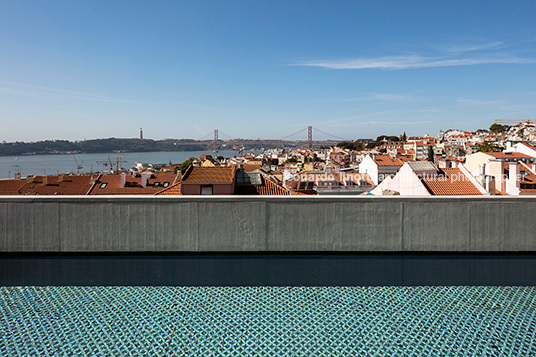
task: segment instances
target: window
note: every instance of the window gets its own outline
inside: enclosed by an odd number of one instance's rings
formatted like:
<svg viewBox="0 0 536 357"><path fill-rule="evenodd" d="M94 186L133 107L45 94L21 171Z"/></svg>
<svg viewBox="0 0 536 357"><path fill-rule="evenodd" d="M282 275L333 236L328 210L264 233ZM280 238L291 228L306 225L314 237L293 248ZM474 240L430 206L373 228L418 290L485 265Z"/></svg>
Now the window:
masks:
<svg viewBox="0 0 536 357"><path fill-rule="evenodd" d="M106 188L107 184L108 183L104 182L100 184L99 188L102 189Z"/></svg>
<svg viewBox="0 0 536 357"><path fill-rule="evenodd" d="M201 187L201 195L212 195L213 193L213 186L211 185L204 185L202 186Z"/></svg>
<svg viewBox="0 0 536 357"><path fill-rule="evenodd" d="M158 188L160 186L160 182L155 182L154 181L153 188Z"/></svg>
<svg viewBox="0 0 536 357"><path fill-rule="evenodd" d="M237 172L236 181L237 184L262 184L261 175L260 173L256 172Z"/></svg>
<svg viewBox="0 0 536 357"><path fill-rule="evenodd" d="M164 188L167 188L169 186L169 182L164 182L163 185Z"/></svg>

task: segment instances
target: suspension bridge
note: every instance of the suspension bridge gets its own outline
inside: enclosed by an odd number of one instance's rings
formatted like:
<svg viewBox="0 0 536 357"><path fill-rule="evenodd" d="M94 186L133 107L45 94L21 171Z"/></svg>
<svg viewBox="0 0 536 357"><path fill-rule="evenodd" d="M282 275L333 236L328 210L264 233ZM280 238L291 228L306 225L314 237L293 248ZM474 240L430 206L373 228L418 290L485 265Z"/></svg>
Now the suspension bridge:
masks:
<svg viewBox="0 0 536 357"><path fill-rule="evenodd" d="M351 139L345 138L335 135L329 133L312 126L308 126L297 131L280 138L272 140L274 141L278 141L282 143L286 140L294 137L295 138L302 134L307 134L307 137L302 140L307 141L307 146L308 150L311 150L313 146L313 132L317 132L331 138L341 141L352 141ZM229 141L231 145L235 151L240 151L236 144L240 140L244 140L237 137L226 134L217 128L213 131L196 140L200 141L205 140L212 136L213 140L213 147L214 151L218 151L220 145L220 141ZM224 138L220 138L221 135Z"/></svg>

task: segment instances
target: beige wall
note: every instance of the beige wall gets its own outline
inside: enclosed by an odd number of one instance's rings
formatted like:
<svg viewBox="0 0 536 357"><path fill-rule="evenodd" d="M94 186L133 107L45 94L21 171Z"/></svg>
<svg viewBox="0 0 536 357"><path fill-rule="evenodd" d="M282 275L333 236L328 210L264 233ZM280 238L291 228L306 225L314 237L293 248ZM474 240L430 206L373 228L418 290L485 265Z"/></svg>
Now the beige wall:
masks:
<svg viewBox="0 0 536 357"><path fill-rule="evenodd" d="M493 158L493 157L482 152L478 152L478 153L467 155L466 158L465 166L469 172L470 172L474 175L479 173L480 172L476 172L482 164L486 163L489 160Z"/></svg>

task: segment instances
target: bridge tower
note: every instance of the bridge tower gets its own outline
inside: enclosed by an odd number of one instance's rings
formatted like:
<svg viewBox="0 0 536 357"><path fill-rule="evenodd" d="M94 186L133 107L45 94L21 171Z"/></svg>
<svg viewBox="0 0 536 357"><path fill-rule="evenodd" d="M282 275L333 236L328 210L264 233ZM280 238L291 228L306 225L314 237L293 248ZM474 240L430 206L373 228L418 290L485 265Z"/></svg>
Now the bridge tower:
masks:
<svg viewBox="0 0 536 357"><path fill-rule="evenodd" d="M312 150L312 138L313 140L312 134L313 130L312 126L308 126L308 150Z"/></svg>
<svg viewBox="0 0 536 357"><path fill-rule="evenodd" d="M214 132L214 152L217 152L218 150L218 129L215 129Z"/></svg>

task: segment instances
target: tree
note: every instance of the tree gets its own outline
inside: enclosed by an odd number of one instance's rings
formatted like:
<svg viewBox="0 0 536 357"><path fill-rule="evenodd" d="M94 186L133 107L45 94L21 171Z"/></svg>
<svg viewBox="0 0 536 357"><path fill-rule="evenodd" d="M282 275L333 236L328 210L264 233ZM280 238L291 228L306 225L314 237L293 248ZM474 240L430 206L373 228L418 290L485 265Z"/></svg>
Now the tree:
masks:
<svg viewBox="0 0 536 357"><path fill-rule="evenodd" d="M501 149L497 144L487 141L483 143L479 149L480 152L488 152L501 151Z"/></svg>
<svg viewBox="0 0 536 357"><path fill-rule="evenodd" d="M507 131L509 127L508 126L494 123L490 126L489 130L494 133L501 133Z"/></svg>
<svg viewBox="0 0 536 357"><path fill-rule="evenodd" d="M190 158L182 163L178 168L178 170L180 170L183 175L189 167L196 159L195 157L190 157Z"/></svg>
<svg viewBox="0 0 536 357"><path fill-rule="evenodd" d="M404 132L400 139L401 141L405 142L407 141L407 137L406 132Z"/></svg>
<svg viewBox="0 0 536 357"><path fill-rule="evenodd" d="M377 137L376 142L379 142L381 144L385 138L388 141L400 141L400 138L396 136L392 136L382 135Z"/></svg>
<svg viewBox="0 0 536 357"><path fill-rule="evenodd" d="M341 142L336 145L338 147L348 150L360 151L363 150L364 146L361 142L354 141L352 142L348 142L344 141L346 142Z"/></svg>

